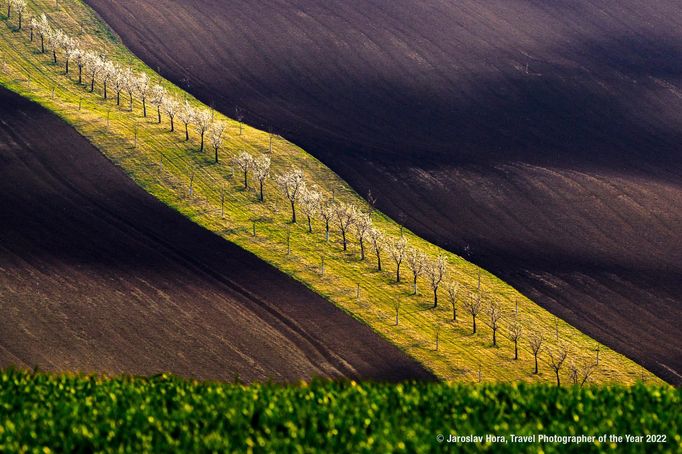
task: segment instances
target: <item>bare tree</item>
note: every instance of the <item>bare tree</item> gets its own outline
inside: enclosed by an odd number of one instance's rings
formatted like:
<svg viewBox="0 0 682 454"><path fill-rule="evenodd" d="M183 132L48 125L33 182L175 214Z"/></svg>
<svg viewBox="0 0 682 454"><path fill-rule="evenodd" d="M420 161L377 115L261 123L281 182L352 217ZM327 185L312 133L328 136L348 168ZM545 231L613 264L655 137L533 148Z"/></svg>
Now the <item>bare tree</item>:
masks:
<svg viewBox="0 0 682 454"><path fill-rule="evenodd" d="M167 90L162 86L157 84L152 87L150 94L150 103L157 108L157 124L161 124L162 119L161 116L161 111L164 101L167 96Z"/></svg>
<svg viewBox="0 0 682 454"><path fill-rule="evenodd" d="M391 256L396 264L396 284L401 282L400 268L403 261L405 257L407 250L407 242L404 236L401 235L399 239L391 243L389 247L389 252Z"/></svg>
<svg viewBox="0 0 682 454"><path fill-rule="evenodd" d="M200 134L200 147L199 151L202 152L204 151L205 138L205 134L209 127L212 121L212 116L211 112L205 109L200 109L195 112L194 121Z"/></svg>
<svg viewBox="0 0 682 454"><path fill-rule="evenodd" d="M492 331L492 345L497 347L497 341L496 334L499 327L499 323L502 317L502 311L499 302L495 301L491 301L488 307L487 313L489 317L489 325Z"/></svg>
<svg viewBox="0 0 682 454"><path fill-rule="evenodd" d="M7 18L10 19L11 19L11 13L14 2L13 0L7 0Z"/></svg>
<svg viewBox="0 0 682 454"><path fill-rule="evenodd" d="M482 299L480 291L475 294L473 293L469 294L469 298L464 301L464 305L466 309L472 317L472 333L476 335L477 329L476 319L482 308Z"/></svg>
<svg viewBox="0 0 682 454"><path fill-rule="evenodd" d="M336 202L334 205L334 216L338 227L342 236L343 250L347 251L347 232L354 223L358 215L357 209L353 205L342 202Z"/></svg>
<svg viewBox="0 0 682 454"><path fill-rule="evenodd" d="M83 82L82 74L83 76L83 69L86 63L86 51L79 48L76 52L73 57L78 68L78 83L80 86Z"/></svg>
<svg viewBox="0 0 682 454"><path fill-rule="evenodd" d="M49 40L49 45L51 49L53 58L53 64L58 64L57 57L57 50L61 47L64 40L69 37L60 29L51 29L49 35L48 34Z"/></svg>
<svg viewBox="0 0 682 454"><path fill-rule="evenodd" d="M550 365L552 368L554 370L557 382L557 386L560 386L560 371L568 355L568 350L566 346L562 344L553 349L548 349L548 354L550 358Z"/></svg>
<svg viewBox="0 0 682 454"><path fill-rule="evenodd" d="M518 360L518 342L521 337L523 333L523 329L522 325L518 321L516 316L513 321L509 326L508 336L510 340L514 341L514 360Z"/></svg>
<svg viewBox="0 0 682 454"><path fill-rule="evenodd" d="M446 258L440 254L435 261L429 261L427 262L425 271L431 288L433 292L434 300L434 308L438 307L438 290L444 276L446 267Z"/></svg>
<svg viewBox="0 0 682 454"><path fill-rule="evenodd" d="M334 214L334 204L332 200L328 199L323 201L320 205L319 214L325 224L325 241L329 243L330 229L330 222L332 221Z"/></svg>
<svg viewBox="0 0 682 454"><path fill-rule="evenodd" d="M594 363L588 361L579 366L579 384L582 388L589 380L598 366Z"/></svg>
<svg viewBox="0 0 682 454"><path fill-rule="evenodd" d="M446 286L446 290L450 304L452 308L453 314L453 321L457 322L457 305L459 293L459 284L454 282L449 282Z"/></svg>
<svg viewBox="0 0 682 454"><path fill-rule="evenodd" d="M237 119L239 126L239 134L241 137L243 130L243 124L244 116L242 111L239 107L235 107L235 118Z"/></svg>
<svg viewBox="0 0 682 454"><path fill-rule="evenodd" d="M234 163L242 170L243 174L243 180L244 190L248 189L248 171L252 168L253 162L253 158L248 152L242 151L238 156L234 158Z"/></svg>
<svg viewBox="0 0 682 454"><path fill-rule="evenodd" d="M30 21L29 22L30 42L33 43L34 41L34 34L38 27L38 19L35 17L31 17Z"/></svg>
<svg viewBox="0 0 682 454"><path fill-rule="evenodd" d="M282 175L279 176L277 180L280 187L289 201L291 206L292 214L291 223L296 223L296 212L295 205L305 187L305 181L303 171L293 168Z"/></svg>
<svg viewBox="0 0 682 454"><path fill-rule="evenodd" d="M355 233L360 245L360 260L365 260L365 250L364 243L366 238L368 234L372 229L372 222L369 214L360 212L358 212L355 221L353 225Z"/></svg>
<svg viewBox="0 0 682 454"><path fill-rule="evenodd" d="M413 276L413 294L416 295L418 294L418 288L417 284L418 278L422 273L424 269L426 262L426 256L420 251L414 248L409 248L406 257L407 262L408 266L412 272Z"/></svg>
<svg viewBox="0 0 682 454"><path fill-rule="evenodd" d="M395 325L398 326L399 324L399 314L401 306L401 302L400 299L395 299L394 301L395 319Z"/></svg>
<svg viewBox="0 0 682 454"><path fill-rule="evenodd" d="M528 342L532 352L533 352L535 364L534 374L538 374L538 355L542 348L544 340L544 336L539 332L535 332L529 337Z"/></svg>
<svg viewBox="0 0 682 454"><path fill-rule="evenodd" d="M264 203L264 186L265 182L269 175L270 171L271 160L269 156L263 155L254 158L253 163L254 174L259 182L259 200Z"/></svg>
<svg viewBox="0 0 682 454"><path fill-rule="evenodd" d="M312 226L312 217L318 212L322 197L320 193L314 188L306 188L301 194L300 201L301 199L301 209L306 216L307 220L308 229L308 233L313 233Z"/></svg>
<svg viewBox="0 0 682 454"><path fill-rule="evenodd" d="M184 125L185 133L185 141L189 141L189 125L193 120L195 115L195 111L188 101L186 99L184 103L178 113L178 117Z"/></svg>
<svg viewBox="0 0 682 454"><path fill-rule="evenodd" d="M180 104L174 97L168 96L164 100L163 105L163 109L169 118L170 126L170 132L174 132L174 121L176 116L180 109Z"/></svg>
<svg viewBox="0 0 682 454"><path fill-rule="evenodd" d="M139 97L142 103L143 107L143 115L146 119L147 115L147 101L150 95L151 87L151 81L149 77L146 72L142 72L135 80L135 91Z"/></svg>
<svg viewBox="0 0 682 454"><path fill-rule="evenodd" d="M209 131L209 138L212 146L214 150L214 162L217 163L219 162L219 150L222 144L223 140L223 133L226 126L224 122L214 122L211 127Z"/></svg>
<svg viewBox="0 0 682 454"><path fill-rule="evenodd" d="M377 271L382 271L381 254L384 248L385 244L384 236L381 231L375 228L371 228L369 231L369 238L375 253L377 260Z"/></svg>

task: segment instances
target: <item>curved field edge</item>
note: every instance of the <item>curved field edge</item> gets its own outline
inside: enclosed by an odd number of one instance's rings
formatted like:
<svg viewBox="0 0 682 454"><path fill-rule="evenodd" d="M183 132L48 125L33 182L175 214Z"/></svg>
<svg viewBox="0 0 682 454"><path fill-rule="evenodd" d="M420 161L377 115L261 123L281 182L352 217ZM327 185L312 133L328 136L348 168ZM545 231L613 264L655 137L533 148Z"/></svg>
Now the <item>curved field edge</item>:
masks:
<svg viewBox="0 0 682 454"><path fill-rule="evenodd" d="M34 374L10 370L0 372L0 450L10 452L44 448L41 452L62 451L88 451L157 452L161 451L212 452L425 452L447 450L479 450L521 452L598 452L608 449L624 452L674 452L680 445L682 389L649 385L558 388L543 384L492 384L474 385L409 382L397 384L316 381L298 386L263 384L244 385L223 383L190 381L164 375L147 378ZM576 442L539 440L540 434L595 437L593 441ZM643 436L640 442L601 442L596 438L606 434ZM437 435L482 436L482 441L453 443L438 442ZM505 437L507 444L493 443L484 437L488 434ZM511 436L538 436L535 441L513 442ZM643 440L646 435L657 435L658 443Z"/></svg>
<svg viewBox="0 0 682 454"><path fill-rule="evenodd" d="M385 271L376 272L371 256L364 262L359 261L354 241L347 253L342 252L335 231L330 245L325 243L321 224L316 221L313 234L308 234L303 223L289 226L288 204L270 180L266 189L266 203L259 203L254 192L241 190L239 174L229 165L230 159L243 150L255 155L269 153L275 172L295 166L303 170L308 181L337 198L363 207L367 204L347 184L317 160L294 145L276 136L269 152L270 134L244 125L242 135L235 121L216 113L228 126L221 164L215 166L209 153L197 153L195 141L182 142L179 131L169 134L166 123L157 126L154 115L143 119L137 102L132 112L85 90L72 79L64 76L61 64L53 65L48 55L39 54L36 43L29 43L26 30L17 32L15 22L6 20L0 29L2 61L0 84L35 101L54 112L78 130L144 189L195 222L242 247L292 276L369 326L421 362L442 379L472 381L553 380L553 373L545 363L546 355L541 354L540 374L533 374L533 359L525 338L520 342L521 358L514 362L512 342L504 338L505 324L498 336L501 347L490 346L490 330L484 323L485 315L479 316L479 333L471 336L470 322L460 305L458 322L451 322L451 311L441 294L441 306L434 310L425 283L421 283L425 296L413 296L408 282L393 284L394 265L384 256ZM466 261L417 237L380 213L374 215L375 226L395 239L402 231L411 245L425 252L432 258L442 253L449 261L448 279L458 282L465 297L476 289L479 271L484 292L502 304L509 320L518 303L519 317L528 332L542 332L549 345L558 339L571 349L571 357L581 362L591 361L599 354L599 366L592 381L629 383L642 379L657 379L638 365L586 336L527 299L503 281ZM45 12L54 26L65 30L90 46L105 51L111 60L158 77L127 50L91 9L76 1L60 2L58 10L52 2L33 1L30 8L36 13ZM195 107L202 104L159 77L159 81L177 97L189 99ZM394 326L396 300L401 302L399 326ZM291 238L291 254L287 254L287 235ZM324 276L319 272L323 255L325 262ZM224 218L220 214L222 193L224 197ZM406 278L410 273L403 264Z"/></svg>

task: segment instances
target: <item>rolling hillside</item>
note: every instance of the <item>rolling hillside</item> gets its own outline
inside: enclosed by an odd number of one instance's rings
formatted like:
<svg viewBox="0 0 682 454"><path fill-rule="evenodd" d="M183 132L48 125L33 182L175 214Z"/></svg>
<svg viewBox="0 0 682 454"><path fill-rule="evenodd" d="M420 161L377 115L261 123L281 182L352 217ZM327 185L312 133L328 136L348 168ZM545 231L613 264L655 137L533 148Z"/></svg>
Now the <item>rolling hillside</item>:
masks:
<svg viewBox="0 0 682 454"><path fill-rule="evenodd" d="M50 112L0 87L0 252L0 367L14 366L55 371L81 371L148 375L163 372L204 379L293 381L315 377L390 380L413 378L429 379L433 376L415 361L374 332L299 283L244 250L203 229L143 191L83 137Z"/></svg>
<svg viewBox="0 0 682 454"><path fill-rule="evenodd" d="M428 239L486 267L562 318L673 382L682 382L682 204L680 134L682 123L682 10L676 1L528 1L456 2L271 0L260 2L206 0L154 2L88 0L137 55L170 79L227 114L240 105L251 123L273 130L307 149L347 180L361 195L371 189L380 209Z"/></svg>

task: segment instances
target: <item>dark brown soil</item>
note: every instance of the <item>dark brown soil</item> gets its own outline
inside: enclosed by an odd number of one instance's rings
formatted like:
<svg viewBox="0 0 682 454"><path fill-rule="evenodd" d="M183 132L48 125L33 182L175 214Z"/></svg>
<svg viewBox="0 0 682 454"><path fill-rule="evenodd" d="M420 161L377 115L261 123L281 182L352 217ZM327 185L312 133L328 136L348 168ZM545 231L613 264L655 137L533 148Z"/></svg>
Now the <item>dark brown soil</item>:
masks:
<svg viewBox="0 0 682 454"><path fill-rule="evenodd" d="M213 0L125 1L88 0L137 54L162 73L228 114L238 105L246 109L250 123L275 130L318 156L364 195L371 188L380 208L427 238L495 272L547 308L677 384L682 380L682 172L682 9L676 0L637 1L545 0L444 1L380 0Z"/></svg>
<svg viewBox="0 0 682 454"><path fill-rule="evenodd" d="M143 374L166 372L207 379L291 381L315 377L389 380L434 378L422 366L362 324L289 277L246 252L194 224L144 192L75 131L52 114L10 92L0 88L0 335L0 367L15 366L48 370Z"/></svg>

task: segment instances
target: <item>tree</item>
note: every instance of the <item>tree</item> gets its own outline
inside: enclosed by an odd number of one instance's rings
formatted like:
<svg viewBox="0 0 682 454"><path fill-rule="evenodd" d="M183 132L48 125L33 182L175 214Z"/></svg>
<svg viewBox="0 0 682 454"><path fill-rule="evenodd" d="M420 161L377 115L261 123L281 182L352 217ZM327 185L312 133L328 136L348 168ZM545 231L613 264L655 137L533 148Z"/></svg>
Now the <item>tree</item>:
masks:
<svg viewBox="0 0 682 454"><path fill-rule="evenodd" d="M308 233L312 233L312 217L318 212L322 197L318 191L314 189L310 189L306 188L301 195L301 208L303 212L307 218L308 229Z"/></svg>
<svg viewBox="0 0 682 454"><path fill-rule="evenodd" d="M514 360L518 360L518 342L521 337L523 333L523 328L516 318L514 318L514 321L510 324L509 329L508 335L509 339L514 342Z"/></svg>
<svg viewBox="0 0 682 454"><path fill-rule="evenodd" d="M434 261L427 262L426 267L426 274L428 278L431 288L433 292L434 299L434 303L433 307L436 308L438 305L438 289L443 279L445 273L446 263L446 258L440 254L437 259Z"/></svg>
<svg viewBox="0 0 682 454"><path fill-rule="evenodd" d="M69 65L72 58L76 57L80 53L80 49L78 44L76 40L70 37L66 36L62 43L64 57L65 69L65 74L68 75L69 73Z"/></svg>
<svg viewBox="0 0 682 454"><path fill-rule="evenodd" d="M78 83L80 86L83 82L82 76L83 74L83 68L86 63L86 52L79 48L74 55L74 59L78 68Z"/></svg>
<svg viewBox="0 0 682 454"><path fill-rule="evenodd" d="M399 314L401 305L401 301L399 299L395 299L397 300L394 300L395 320L395 325L398 326L399 324Z"/></svg>
<svg viewBox="0 0 682 454"><path fill-rule="evenodd" d="M189 125L193 120L195 115L195 111L188 101L186 99L184 103L178 113L178 117L184 125L185 133L185 141L189 141Z"/></svg>
<svg viewBox="0 0 682 454"><path fill-rule="evenodd" d="M336 202L334 205L334 216L338 227L342 236L343 251L347 251L347 233L352 224L354 223L357 217L358 213L356 209L353 205L342 202Z"/></svg>
<svg viewBox="0 0 682 454"><path fill-rule="evenodd" d="M548 349L548 354L550 358L550 365L554 371L556 378L557 386L560 386L560 370L565 362L568 355L568 350L566 346L562 344L553 349Z"/></svg>
<svg viewBox="0 0 682 454"><path fill-rule="evenodd" d="M271 160L269 156L262 155L254 158L253 163L254 175L259 182L259 198L260 202L264 202L264 186L265 182L269 175L270 171Z"/></svg>
<svg viewBox="0 0 682 454"><path fill-rule="evenodd" d="M131 68L127 67L121 70L120 76L123 82L124 86L124 90L128 96L129 102L129 109L132 113L133 109L133 97L136 92L136 77Z"/></svg>
<svg viewBox="0 0 682 454"><path fill-rule="evenodd" d="M157 124L161 124L161 110L165 99L167 95L166 89L160 85L157 84L152 87L150 95L150 103L157 108Z"/></svg>
<svg viewBox="0 0 682 454"><path fill-rule="evenodd" d="M30 42L33 43L34 39L34 34L38 27L38 19L35 17L31 17L30 21L29 22Z"/></svg>
<svg viewBox="0 0 682 454"><path fill-rule="evenodd" d="M104 64L104 59L97 54L91 51L87 51L84 56L85 64L87 71L87 73L90 78L90 87L89 92L94 92L96 77L100 72L103 68Z"/></svg>
<svg viewBox="0 0 682 454"><path fill-rule="evenodd" d="M359 212L356 216L355 222L353 224L356 236L358 239L360 246L360 260L365 260L365 250L364 243L369 231L372 230L372 222L369 214L365 213Z"/></svg>
<svg viewBox="0 0 682 454"><path fill-rule="evenodd" d="M151 86L151 81L149 77L146 72L141 72L134 82L135 91L138 95L143 106L143 117L147 118L147 113L146 104L150 94Z"/></svg>
<svg viewBox="0 0 682 454"><path fill-rule="evenodd" d="M222 144L223 138L223 133L226 126L224 122L214 122L211 127L209 131L209 138L212 146L214 150L214 162L217 163L219 162L219 149Z"/></svg>
<svg viewBox="0 0 682 454"><path fill-rule="evenodd" d="M248 189L248 171L252 168L253 158L248 152L242 151L238 156L234 158L234 163L242 170L244 177L243 181L244 189Z"/></svg>
<svg viewBox="0 0 682 454"><path fill-rule="evenodd" d="M110 61L104 62L101 70L101 74L100 78L102 83L103 89L103 97L105 100L108 99L108 86L111 79L116 77L117 69L116 65Z"/></svg>
<svg viewBox="0 0 682 454"><path fill-rule="evenodd" d="M377 271L382 271L381 253L384 247L385 243L384 237L380 230L373 228L369 229L369 237L377 259Z"/></svg>
<svg viewBox="0 0 682 454"><path fill-rule="evenodd" d="M51 29L48 35L49 41L49 45L51 49L53 58L53 64L58 64L57 57L57 51L62 45L62 43L69 37L60 29Z"/></svg>
<svg viewBox="0 0 682 454"><path fill-rule="evenodd" d="M199 151L202 152L204 151L204 140L205 134L209 127L212 121L212 116L211 112L205 109L197 110L194 116L194 121L200 134L200 147Z"/></svg>
<svg viewBox="0 0 682 454"><path fill-rule="evenodd" d="M535 365L534 374L538 374L538 356L540 351L541 351L544 340L542 333L536 332L530 336L528 341L529 345L534 356Z"/></svg>
<svg viewBox="0 0 682 454"><path fill-rule="evenodd" d="M594 372L598 368L597 364L589 361L585 361L582 365L579 365L578 378L578 384L582 387L587 383Z"/></svg>
<svg viewBox="0 0 682 454"><path fill-rule="evenodd" d="M292 214L291 223L296 223L296 213L295 204L305 187L305 181L303 172L293 167L291 170L279 176L277 180L280 187L289 201L291 206Z"/></svg>
<svg viewBox="0 0 682 454"><path fill-rule="evenodd" d="M10 19L11 19L11 13L14 0L7 0L7 18Z"/></svg>
<svg viewBox="0 0 682 454"><path fill-rule="evenodd" d="M15 12L17 13L18 17L18 30L22 30L23 15L27 5L26 4L25 0L11 0L7 3L9 3L13 4ZM8 13L8 17L9 19L9 15Z"/></svg>
<svg viewBox="0 0 682 454"><path fill-rule="evenodd" d="M235 118L237 119L239 126L239 133L240 137L242 135L243 125L244 116L242 111L239 107L235 107Z"/></svg>
<svg viewBox="0 0 682 454"><path fill-rule="evenodd" d="M399 239L391 243L389 247L389 252L391 256L396 264L396 284L401 282L400 268L405 256L407 248L407 242L404 236L401 235Z"/></svg>
<svg viewBox="0 0 682 454"><path fill-rule="evenodd" d="M114 73L112 74L111 83L113 88L116 95L116 105L120 107L120 96L122 91L124 90L127 83L126 77L126 73L118 66L114 66Z"/></svg>
<svg viewBox="0 0 682 454"><path fill-rule="evenodd" d="M164 99L162 109L163 107L164 112L168 115L170 124L170 132L174 132L174 121L177 114L180 108L180 105L176 99L172 97L168 96Z"/></svg>
<svg viewBox="0 0 682 454"><path fill-rule="evenodd" d="M469 296L469 298L464 301L464 305L466 309L472 317L472 334L476 334L477 328L476 319L482 308L482 302L481 293L480 291L475 294L471 293Z"/></svg>
<svg viewBox="0 0 682 454"><path fill-rule="evenodd" d="M45 14L43 13L40 17L39 21L37 23L37 30L40 38L41 46L41 53L45 53L45 39L49 37L51 33L51 27Z"/></svg>
<svg viewBox="0 0 682 454"><path fill-rule="evenodd" d="M499 328L499 322L502 317L502 311L499 302L495 301L491 301L487 311L489 318L489 325L492 331L492 345L497 347L496 336L497 331Z"/></svg>
<svg viewBox="0 0 682 454"><path fill-rule="evenodd" d="M416 295L418 294L418 290L417 283L418 278L422 273L424 269L426 262L426 258L425 254L418 250L414 248L410 248L407 253L406 258L408 266L412 272L413 276L413 294Z"/></svg>
<svg viewBox="0 0 682 454"><path fill-rule="evenodd" d="M453 282L449 282L446 286L446 290L450 304L452 308L453 314L453 321L457 322L457 304L459 288L459 284Z"/></svg>
<svg viewBox="0 0 682 454"><path fill-rule="evenodd" d="M334 214L334 204L332 200L328 199L321 202L319 210L319 215L323 220L325 224L325 241L329 243L330 227L330 223L333 218Z"/></svg>

